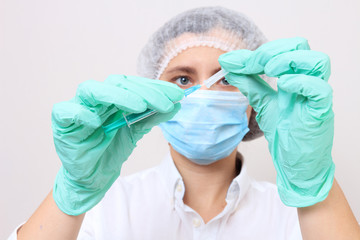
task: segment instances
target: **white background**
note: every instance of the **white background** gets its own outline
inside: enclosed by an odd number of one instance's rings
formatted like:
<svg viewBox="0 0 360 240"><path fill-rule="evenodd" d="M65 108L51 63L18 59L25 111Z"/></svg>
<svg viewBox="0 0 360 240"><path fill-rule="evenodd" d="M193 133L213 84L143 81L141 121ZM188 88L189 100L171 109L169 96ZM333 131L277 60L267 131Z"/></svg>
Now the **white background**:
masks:
<svg viewBox="0 0 360 240"><path fill-rule="evenodd" d="M217 1L205 0L197 1L189 0L95 1L91 0L61 1L37 0L0 0L0 131L1 135L0 150L0 239L4 239L19 224L27 219L42 201L53 185L55 175L60 165L53 145L51 129L51 110L54 103L70 99L74 94L79 83L89 79L103 80L110 74L135 74L135 65L137 55L151 33L176 14L193 7L221 5L245 13L258 24L270 40L298 36L307 38L312 48L327 53L332 60L332 76L329 81L334 90L335 132L333 155L336 166L336 176L344 191L357 218L360 222L360 149L359 145L360 123L360 95L359 91L360 49L360 0L331 1L319 0L286 1L276 0L230 0ZM157 164L168 149L158 127L139 142L138 147L124 166L122 174L126 175ZM251 172L257 179L275 181L275 173L264 138L248 143L241 143L240 150L245 156Z"/></svg>

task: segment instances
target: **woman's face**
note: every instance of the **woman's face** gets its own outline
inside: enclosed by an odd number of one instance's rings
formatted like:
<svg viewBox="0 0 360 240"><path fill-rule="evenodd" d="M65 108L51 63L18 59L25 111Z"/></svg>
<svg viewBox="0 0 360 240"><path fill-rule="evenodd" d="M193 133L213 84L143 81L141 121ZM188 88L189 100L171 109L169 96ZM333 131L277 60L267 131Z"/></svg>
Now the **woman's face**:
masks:
<svg viewBox="0 0 360 240"><path fill-rule="evenodd" d="M218 57L225 52L221 50L210 47L194 47L183 51L171 60L165 70L160 77L160 80L163 80L177 84L180 87L184 89L191 87L198 84L203 84L204 81L217 72L221 69L220 65L218 61ZM224 77L212 86L209 90L226 91L240 91L235 87L228 84ZM203 91L209 88L202 86Z"/></svg>
<svg viewBox="0 0 360 240"><path fill-rule="evenodd" d="M177 84L180 87L184 89L191 87L198 84L203 84L204 81L217 72L221 69L220 65L218 61L218 57L225 52L221 50L210 47L194 47L183 51L171 60L159 79L162 80ZM209 89L204 85L200 89L205 90L227 91L238 92L238 88L228 84L224 77ZM246 112L249 120L251 112L251 107L249 106Z"/></svg>

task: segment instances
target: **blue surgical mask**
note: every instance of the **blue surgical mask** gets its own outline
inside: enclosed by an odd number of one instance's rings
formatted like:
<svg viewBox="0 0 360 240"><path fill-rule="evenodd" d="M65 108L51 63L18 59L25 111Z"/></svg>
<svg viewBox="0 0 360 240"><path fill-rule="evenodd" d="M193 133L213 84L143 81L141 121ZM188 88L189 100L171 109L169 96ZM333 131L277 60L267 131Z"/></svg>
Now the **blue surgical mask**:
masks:
<svg viewBox="0 0 360 240"><path fill-rule="evenodd" d="M230 155L238 145L249 130L246 112L248 105L248 101L246 97L239 92L218 91L204 90L198 90L181 101L181 108L174 118L167 122L159 124L166 139L177 152L194 162L201 165L207 165L224 158Z"/></svg>

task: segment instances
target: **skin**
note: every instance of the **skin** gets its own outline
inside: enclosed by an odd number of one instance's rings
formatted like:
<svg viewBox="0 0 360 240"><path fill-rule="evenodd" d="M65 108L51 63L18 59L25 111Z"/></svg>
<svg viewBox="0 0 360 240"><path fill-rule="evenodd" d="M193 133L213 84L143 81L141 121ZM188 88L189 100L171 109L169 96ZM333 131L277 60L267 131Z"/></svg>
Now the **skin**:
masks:
<svg viewBox="0 0 360 240"><path fill-rule="evenodd" d="M225 199L227 190L236 174L235 169L236 149L227 157L207 166L196 165L177 152L170 145L170 151L175 164L183 178L186 189L184 197L185 203L199 213L205 222L209 221L221 212L226 204ZM360 239L360 229L356 220L336 179L328 196L324 201L309 207L298 209L298 213L303 239L352 239ZM69 216L58 209L51 192L31 217L18 231L18 239L76 239L80 229L85 214L77 216ZM206 47L195 47L184 51L172 59L160 78L165 81L173 82L185 88L201 83L221 68L217 60L222 51ZM211 90L238 91L235 87L227 85L225 81L221 81L211 88ZM251 110L250 106L247 111L249 117ZM206 86L201 88L206 90Z"/></svg>
<svg viewBox="0 0 360 240"><path fill-rule="evenodd" d="M236 176L235 159L236 161L236 149L227 157L209 165L197 165L173 149L169 143L171 155L178 170L183 178L186 190L182 201L197 212L202 217L204 222L206 223L216 216L225 208L226 204L225 200L227 191L232 181ZM220 65L217 60L219 56L225 52L221 50L209 47L196 47L185 50L172 59L160 77L160 80L171 82L184 89L203 83L208 78L221 69ZM223 78L208 89L206 86L202 86L200 90L209 90L239 92L238 88L228 84ZM249 120L251 110L250 105L247 110L247 115Z"/></svg>
<svg viewBox="0 0 360 240"><path fill-rule="evenodd" d="M170 146L171 154L176 166L183 178L186 190L184 197L184 203L194 209L203 219L205 223L209 221L221 212L226 205L225 200L227 190L235 176L235 164L236 150L229 156L219 161L207 166L199 165L193 163L177 152ZM309 207L302 208L298 208L298 215L303 239L360 239L360 228L342 191L335 178L333 186L328 196L324 201ZM159 79L176 83L181 87L185 88L200 84L209 77L220 69L217 59L224 52L217 49L206 47L198 47L188 49L179 54L171 61ZM209 90L234 91L239 91L232 86L225 85L221 80ZM247 111L248 118L250 116L251 106ZM208 90L204 85L201 89Z"/></svg>

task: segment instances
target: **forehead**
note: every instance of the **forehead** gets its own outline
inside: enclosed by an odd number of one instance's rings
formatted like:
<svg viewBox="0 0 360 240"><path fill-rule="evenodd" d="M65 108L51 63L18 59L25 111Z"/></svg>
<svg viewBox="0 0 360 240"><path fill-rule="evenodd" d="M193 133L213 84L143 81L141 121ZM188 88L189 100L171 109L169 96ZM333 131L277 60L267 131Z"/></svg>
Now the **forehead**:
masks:
<svg viewBox="0 0 360 240"><path fill-rule="evenodd" d="M180 73L185 74L185 73L190 74L196 74L205 73L209 74L209 73L213 74L221 69L218 59L221 54L225 53L225 51L218 49L210 47L206 47L200 46L202 47L195 47L187 49L180 53L175 57L171 60L163 72L160 76L160 79L164 77L169 77Z"/></svg>

